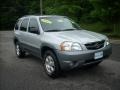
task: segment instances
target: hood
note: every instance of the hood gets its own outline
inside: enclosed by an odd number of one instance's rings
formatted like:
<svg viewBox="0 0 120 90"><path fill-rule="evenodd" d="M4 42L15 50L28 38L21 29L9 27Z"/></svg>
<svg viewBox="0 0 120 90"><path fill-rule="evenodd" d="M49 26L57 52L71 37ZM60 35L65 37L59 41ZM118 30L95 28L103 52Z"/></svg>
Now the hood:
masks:
<svg viewBox="0 0 120 90"><path fill-rule="evenodd" d="M62 39L62 41L69 41L78 42L84 44L90 42L92 42L104 40L106 39L106 35L105 37L104 35L89 31L85 30L75 30L71 31L67 31L55 32L46 32L50 34L49 35L57 39Z"/></svg>

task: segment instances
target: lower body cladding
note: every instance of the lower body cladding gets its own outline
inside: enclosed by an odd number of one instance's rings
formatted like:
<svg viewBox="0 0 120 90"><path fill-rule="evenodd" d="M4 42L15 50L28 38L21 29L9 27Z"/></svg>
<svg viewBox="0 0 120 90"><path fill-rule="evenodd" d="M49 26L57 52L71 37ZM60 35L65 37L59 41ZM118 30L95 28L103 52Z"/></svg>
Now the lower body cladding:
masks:
<svg viewBox="0 0 120 90"><path fill-rule="evenodd" d="M61 69L64 70L68 70L79 67L92 64L102 62L100 61L104 61L102 60L110 56L112 52L112 48L110 44L107 46L97 50L93 50L79 51L71 51L73 52L67 51L56 51L57 57L59 61Z"/></svg>

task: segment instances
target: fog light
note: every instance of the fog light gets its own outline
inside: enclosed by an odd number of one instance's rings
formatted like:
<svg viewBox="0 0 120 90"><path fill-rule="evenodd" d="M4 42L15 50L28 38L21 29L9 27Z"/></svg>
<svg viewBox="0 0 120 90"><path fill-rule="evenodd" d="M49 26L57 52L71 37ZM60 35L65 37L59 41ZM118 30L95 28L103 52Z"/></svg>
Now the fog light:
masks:
<svg viewBox="0 0 120 90"><path fill-rule="evenodd" d="M66 63L70 65L71 66L73 66L75 64L71 61L63 61Z"/></svg>

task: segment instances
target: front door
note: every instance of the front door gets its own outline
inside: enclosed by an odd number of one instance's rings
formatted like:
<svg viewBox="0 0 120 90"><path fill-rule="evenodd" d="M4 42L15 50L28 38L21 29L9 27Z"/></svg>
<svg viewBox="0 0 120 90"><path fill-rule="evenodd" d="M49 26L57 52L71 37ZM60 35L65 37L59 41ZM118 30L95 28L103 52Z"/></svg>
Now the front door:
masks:
<svg viewBox="0 0 120 90"><path fill-rule="evenodd" d="M26 34L27 36L26 41L27 39L27 43L29 50L30 50L34 53L32 54L40 54L40 49L41 41L41 37L38 23L36 18L30 18L30 20L28 26L28 33Z"/></svg>

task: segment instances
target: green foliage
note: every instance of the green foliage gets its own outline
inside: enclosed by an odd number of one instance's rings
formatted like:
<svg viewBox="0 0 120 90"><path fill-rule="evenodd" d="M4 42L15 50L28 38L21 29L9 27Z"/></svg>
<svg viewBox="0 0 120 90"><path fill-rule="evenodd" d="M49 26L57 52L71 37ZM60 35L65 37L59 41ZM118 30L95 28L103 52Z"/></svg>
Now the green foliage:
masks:
<svg viewBox="0 0 120 90"><path fill-rule="evenodd" d="M110 23L108 22L116 23L120 21L120 0L113 0L115 1L111 0L90 0L90 1L93 5L94 6L94 10L91 12L91 16L93 16L93 17L101 19L104 23L105 22Z"/></svg>
<svg viewBox="0 0 120 90"><path fill-rule="evenodd" d="M27 0L22 1L24 0L2 0L4 1L0 1L0 7L1 5L0 12L1 10L0 21L0 29L13 29L15 23L18 18L25 15L30 14L34 14L38 12L39 12L39 3L38 5L39 1L40 0L36 1L32 0L31 1Z"/></svg>
<svg viewBox="0 0 120 90"><path fill-rule="evenodd" d="M86 14L88 14L92 9L92 4L90 4L88 0L71 0L71 2L68 0L51 0L51 2L48 0L46 0L45 5L46 5L45 10L46 14L55 14L68 16L78 22L80 22L80 18Z"/></svg>
<svg viewBox="0 0 120 90"><path fill-rule="evenodd" d="M95 22L97 23L80 23L81 27L87 30L89 30L97 32L102 32L102 30L104 30L108 27L106 25L100 22Z"/></svg>
<svg viewBox="0 0 120 90"><path fill-rule="evenodd" d="M68 16L72 18L77 21L78 18L74 16L78 16L78 13L82 12L81 11L81 7L80 6L70 5L63 5L63 6L55 8L51 7L52 8L48 7L46 9L47 14L51 14L60 15ZM68 7L69 7L69 8L68 9Z"/></svg>
<svg viewBox="0 0 120 90"><path fill-rule="evenodd" d="M90 30L96 32L102 33L107 35L111 37L113 37L120 38L120 23L112 25L114 24L110 23L112 24L108 24L101 22L98 22L94 23L80 23L81 27L87 30ZM115 26L114 27L114 25L115 25ZM115 31L114 32L114 30L115 30Z"/></svg>
<svg viewBox="0 0 120 90"><path fill-rule="evenodd" d="M43 12L44 14L61 15L67 16L73 19L79 23L83 23L81 24L85 27L83 28L87 28L91 30L102 32L109 32L109 31L115 34L116 34L120 33L120 12L120 0L42 0L43 2ZM25 15L30 14L39 14L40 12L40 0L3 0L4 1L0 1L0 7L1 5L0 12L1 10L0 21L0 29L13 29L15 23L18 18Z"/></svg>

